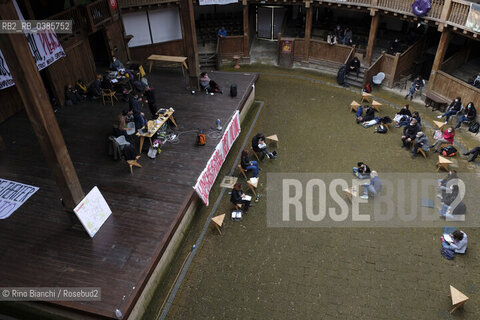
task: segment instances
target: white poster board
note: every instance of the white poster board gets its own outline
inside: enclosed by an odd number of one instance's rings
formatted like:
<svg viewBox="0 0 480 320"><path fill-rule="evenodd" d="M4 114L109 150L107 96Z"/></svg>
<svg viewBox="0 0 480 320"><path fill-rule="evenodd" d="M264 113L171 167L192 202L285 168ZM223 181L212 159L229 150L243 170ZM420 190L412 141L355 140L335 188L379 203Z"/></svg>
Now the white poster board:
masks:
<svg viewBox="0 0 480 320"><path fill-rule="evenodd" d="M128 47L135 47L139 46L152 44L148 19L146 11L139 11L135 12L127 13L122 14L122 19L124 26L126 34L135 36L128 42Z"/></svg>
<svg viewBox="0 0 480 320"><path fill-rule="evenodd" d="M6 219L33 195L40 188L0 178L0 219Z"/></svg>
<svg viewBox="0 0 480 320"><path fill-rule="evenodd" d="M96 185L86 196L74 209L74 211L80 221L91 238L95 237L94 236L108 218L112 212Z"/></svg>
<svg viewBox="0 0 480 320"><path fill-rule="evenodd" d="M182 33L179 10L175 7L170 8L165 8L154 10L149 10L149 17L150 25L153 41L153 43L157 43L170 41L182 39Z"/></svg>
<svg viewBox="0 0 480 320"><path fill-rule="evenodd" d="M199 0L199 4L202 5L223 5L235 3L238 3L238 0Z"/></svg>

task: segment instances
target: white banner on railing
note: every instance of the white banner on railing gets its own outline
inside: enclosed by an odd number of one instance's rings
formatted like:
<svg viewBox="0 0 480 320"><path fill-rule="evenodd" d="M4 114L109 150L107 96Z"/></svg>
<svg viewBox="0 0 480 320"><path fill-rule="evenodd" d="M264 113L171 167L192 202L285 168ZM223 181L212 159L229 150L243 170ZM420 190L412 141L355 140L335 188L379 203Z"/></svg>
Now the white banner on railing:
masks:
<svg viewBox="0 0 480 320"><path fill-rule="evenodd" d="M25 32L26 38L36 64L39 71L47 67L60 58L65 56L65 53L54 31L46 30L47 31ZM0 90L14 85L14 82L2 52L0 51ZM23 16L15 0L13 1L20 21L24 21Z"/></svg>
<svg viewBox="0 0 480 320"><path fill-rule="evenodd" d="M476 4L472 3L470 5L470 9L465 25L466 27L471 29L476 32L480 32L480 4Z"/></svg>
<svg viewBox="0 0 480 320"><path fill-rule="evenodd" d="M238 3L238 0L200 0L199 3L201 5L225 5L227 4Z"/></svg>

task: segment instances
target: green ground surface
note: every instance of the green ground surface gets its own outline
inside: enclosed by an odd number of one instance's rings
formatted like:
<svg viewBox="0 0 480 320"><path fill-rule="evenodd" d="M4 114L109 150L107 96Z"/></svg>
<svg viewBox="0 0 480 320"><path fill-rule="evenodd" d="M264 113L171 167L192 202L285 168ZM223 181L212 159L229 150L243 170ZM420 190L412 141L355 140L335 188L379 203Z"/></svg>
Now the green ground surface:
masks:
<svg viewBox="0 0 480 320"><path fill-rule="evenodd" d="M373 128L365 129L357 125L347 107L353 99L359 101L360 93L313 81L318 80L333 83L332 79L314 73L255 66L242 67L242 72L255 71L261 73L256 88L256 99L264 101L265 105L252 133L278 134L280 140L278 160L261 163L259 192L265 195L240 222L233 222L226 218L222 237L210 226L168 313L167 319L474 319L480 318L480 277L477 272L480 256L477 251L480 232L475 228L463 228L469 236L469 247L466 255L447 261L439 255L441 228L268 228L266 218L266 173L279 172L350 172L353 165L360 160L365 161L381 174L386 172L407 173L435 172L436 155L430 154L428 159L418 157L412 160L407 152L400 148L400 129L392 129L387 135L373 134ZM153 319L158 315L176 276L192 245L196 240L211 210L211 206L199 210L177 256L164 280L159 287L144 319ZM468 185L466 201L469 215L478 215L472 206L479 191L476 166L457 156L459 172L471 174L475 183ZM219 175L220 179L229 172L258 107L251 110L242 126L242 132ZM470 297L464 309L449 316L449 284L454 285ZM404 101L402 97L385 90L377 90L373 94L400 106ZM230 212L229 196L226 192L215 215ZM468 134L461 132L457 139L467 147L473 147L477 142ZM420 111L423 119L430 121L436 114L419 105L413 105L411 109ZM220 191L217 180L210 196L210 202L214 203ZM386 105L379 114L393 116L396 109Z"/></svg>

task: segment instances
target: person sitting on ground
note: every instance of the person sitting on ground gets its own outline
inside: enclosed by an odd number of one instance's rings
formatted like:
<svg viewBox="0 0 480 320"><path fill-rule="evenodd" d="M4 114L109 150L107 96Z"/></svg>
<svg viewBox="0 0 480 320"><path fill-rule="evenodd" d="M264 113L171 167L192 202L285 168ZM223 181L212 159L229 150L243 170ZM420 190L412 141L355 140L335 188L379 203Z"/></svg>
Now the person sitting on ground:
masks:
<svg viewBox="0 0 480 320"><path fill-rule="evenodd" d="M465 156L472 155L468 161L469 162L474 162L480 153L480 147L476 147L465 153L462 154Z"/></svg>
<svg viewBox="0 0 480 320"><path fill-rule="evenodd" d="M463 113L459 116L457 124L455 128L456 129L460 128L462 123L465 122L470 122L475 120L477 115L477 113L474 105L472 101L471 103L470 101L463 111Z"/></svg>
<svg viewBox="0 0 480 320"><path fill-rule="evenodd" d="M124 69L124 67L122 63L114 56L112 57L112 61L109 66L109 69L113 71L119 71L120 69Z"/></svg>
<svg viewBox="0 0 480 320"><path fill-rule="evenodd" d="M399 112L395 114L393 121L396 122L396 127L400 127L401 126L397 124L401 121L404 121L409 120L412 115L410 110L409 109L409 105L407 104L403 106Z"/></svg>
<svg viewBox="0 0 480 320"><path fill-rule="evenodd" d="M224 26L223 26L218 30L217 35L220 38L225 38L227 36L227 32Z"/></svg>
<svg viewBox="0 0 480 320"><path fill-rule="evenodd" d="M331 33L327 35L327 43L331 45L333 45L337 44L337 37L332 33Z"/></svg>
<svg viewBox="0 0 480 320"><path fill-rule="evenodd" d="M145 102L148 103L149 108L152 116L152 118L154 118L157 111L157 107L155 97L155 91L153 87L151 86L147 86L145 93Z"/></svg>
<svg viewBox="0 0 480 320"><path fill-rule="evenodd" d="M138 92L134 92L129 98L129 109L133 114L134 122L135 124L135 128L137 131L144 127L146 123L143 112L141 112L141 108L139 102L141 102L141 98L139 96Z"/></svg>
<svg viewBox="0 0 480 320"><path fill-rule="evenodd" d="M354 57L350 62L347 68L346 69L346 74L348 74L350 72L356 72L356 75L358 79L360 68L360 62L358 58L356 57Z"/></svg>
<svg viewBox="0 0 480 320"><path fill-rule="evenodd" d="M132 115L134 111L125 109L115 119L113 123L113 136L116 138L123 135L128 142L129 140L129 136L126 130L125 131L126 124L126 120L127 116Z"/></svg>
<svg viewBox="0 0 480 320"><path fill-rule="evenodd" d="M454 140L455 132L454 128L450 127L443 132L442 138L436 140L432 146L434 148L434 152L436 153L442 144L448 144L453 145Z"/></svg>
<svg viewBox="0 0 480 320"><path fill-rule="evenodd" d="M394 55L398 52L400 51L400 38L396 37L390 44L390 46L388 50L387 51L388 54Z"/></svg>
<svg viewBox="0 0 480 320"><path fill-rule="evenodd" d="M104 90L108 90L113 91L113 85L109 77L108 73L105 73L102 80L101 85L101 89Z"/></svg>
<svg viewBox="0 0 480 320"><path fill-rule="evenodd" d="M413 156L414 158L417 154L417 151L420 147L423 151L428 152L430 147L428 137L421 131L419 131L416 136L416 140L414 146L411 151L412 158Z"/></svg>
<svg viewBox="0 0 480 320"><path fill-rule="evenodd" d="M373 120L375 117L375 110L371 107L367 105L364 106L365 114L364 116L357 117L357 123L366 122Z"/></svg>
<svg viewBox="0 0 480 320"><path fill-rule="evenodd" d="M419 114L416 110L412 115L411 117L406 116L406 120L400 120L396 126L397 127L404 127L410 123L412 119L415 119L417 121L417 125L421 128L421 119Z"/></svg>
<svg viewBox="0 0 480 320"><path fill-rule="evenodd" d="M413 81L409 91L405 97L406 100L410 95L410 100L414 100L413 99L415 93L420 91L424 86L424 80L419 76L417 76L414 81Z"/></svg>
<svg viewBox="0 0 480 320"><path fill-rule="evenodd" d="M460 97L456 97L451 103L444 114L437 116L438 119L440 119L444 117L446 117L445 125L446 124L447 124L449 120L449 119L452 115L456 115L457 113L463 109L462 103Z"/></svg>
<svg viewBox="0 0 480 320"><path fill-rule="evenodd" d="M453 232L454 233L449 234L449 235L452 240L453 241L446 241L446 240L443 235L441 238L442 243L442 247L448 249L452 250L456 253L463 254L466 252L468 241L467 236L465 232L458 229Z"/></svg>
<svg viewBox="0 0 480 320"><path fill-rule="evenodd" d="M89 95L94 99L101 97L102 92L101 91L101 79L102 79L101 75L97 74L96 78L90 85L88 89Z"/></svg>
<svg viewBox="0 0 480 320"><path fill-rule="evenodd" d="M351 41L353 38L353 34L351 28L347 26L345 29L343 38L342 43L345 45L351 45Z"/></svg>
<svg viewBox="0 0 480 320"><path fill-rule="evenodd" d="M277 155L277 152L275 151L272 153L267 150L267 147L265 143L265 136L261 133L257 133L252 139L252 149L258 154L260 154L260 161L264 161L265 156L266 156L270 159L276 159Z"/></svg>
<svg viewBox="0 0 480 320"><path fill-rule="evenodd" d="M449 181L456 179L459 179L455 170L450 170L445 178L441 179L438 180L438 187L441 193L437 194L437 197L441 200L443 201L444 197L445 198L447 190L447 184L449 184ZM450 185L455 182L453 181Z"/></svg>
<svg viewBox="0 0 480 320"><path fill-rule="evenodd" d="M216 82L210 79L207 72L202 72L200 75L200 85L202 90L205 90L206 94L211 93L211 94L216 93L223 93Z"/></svg>
<svg viewBox="0 0 480 320"><path fill-rule="evenodd" d="M83 80L79 79L75 84L75 88L80 95L85 99L87 97L88 91L87 85L85 84Z"/></svg>
<svg viewBox="0 0 480 320"><path fill-rule="evenodd" d="M363 189L363 194L360 198L368 201L369 195L374 196L378 195L380 193L382 189L382 185L380 180L376 171L372 171L370 175L371 179L369 184L363 184L364 190Z"/></svg>
<svg viewBox="0 0 480 320"><path fill-rule="evenodd" d="M242 205L242 209L247 213L251 204L251 201L245 199L246 195L244 194L242 190L242 186L240 182L237 182L233 187L231 194L230 200L234 205L238 205L240 204Z"/></svg>
<svg viewBox="0 0 480 320"><path fill-rule="evenodd" d="M410 150L412 143L415 139L417 134L420 130L420 128L418 124L416 119L412 118L409 124L405 126L401 140L402 140L402 146L408 150Z"/></svg>
<svg viewBox="0 0 480 320"><path fill-rule="evenodd" d="M251 161L249 158L248 150L246 149L245 148L242 152L241 159L241 167L245 170L247 171L252 169L253 177L258 177L258 173L259 169L257 161Z"/></svg>
<svg viewBox="0 0 480 320"><path fill-rule="evenodd" d="M357 165L357 167L353 167L353 172L356 177L360 179L366 179L370 178L371 171L367 164L366 164L362 162L358 162Z"/></svg>
<svg viewBox="0 0 480 320"><path fill-rule="evenodd" d="M72 104L77 104L83 101L83 97L79 94L77 90L72 87L73 86L69 84L65 89L65 104L69 106L74 105Z"/></svg>

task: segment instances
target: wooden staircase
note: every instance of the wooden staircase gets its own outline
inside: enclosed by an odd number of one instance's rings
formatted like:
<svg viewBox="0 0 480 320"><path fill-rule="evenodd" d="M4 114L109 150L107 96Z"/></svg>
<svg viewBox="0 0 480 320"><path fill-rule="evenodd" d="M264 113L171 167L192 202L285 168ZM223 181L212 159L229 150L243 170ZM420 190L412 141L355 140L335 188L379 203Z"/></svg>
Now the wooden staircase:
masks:
<svg viewBox="0 0 480 320"><path fill-rule="evenodd" d="M350 86L361 88L363 87L363 81L365 74L365 72L366 68L362 67L361 66L360 71L358 76L357 78L356 72L351 72L347 74L345 78L345 82Z"/></svg>
<svg viewBox="0 0 480 320"><path fill-rule="evenodd" d="M212 52L213 53L199 53L199 60L200 68L208 70L217 69L218 58L216 53Z"/></svg>

